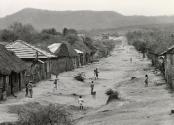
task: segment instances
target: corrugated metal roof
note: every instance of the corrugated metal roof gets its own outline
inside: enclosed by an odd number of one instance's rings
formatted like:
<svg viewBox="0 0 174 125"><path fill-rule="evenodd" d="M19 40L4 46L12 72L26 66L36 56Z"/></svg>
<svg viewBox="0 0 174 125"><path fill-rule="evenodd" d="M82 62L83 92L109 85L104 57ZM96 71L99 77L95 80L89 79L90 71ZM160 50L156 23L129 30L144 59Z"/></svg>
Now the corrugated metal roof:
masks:
<svg viewBox="0 0 174 125"><path fill-rule="evenodd" d="M59 48L62 44L63 43L54 43L50 45L49 44L48 49L53 53L55 53Z"/></svg>
<svg viewBox="0 0 174 125"><path fill-rule="evenodd" d="M48 52L46 52L46 51L36 47L21 40L18 40L14 42L7 45L6 46L7 49L14 52L19 58L24 58L22 59L26 58L24 59L29 58L36 58L36 52L38 52L38 58L52 58L56 57L52 54Z"/></svg>
<svg viewBox="0 0 174 125"><path fill-rule="evenodd" d="M85 53L77 49L73 49L79 54L82 54Z"/></svg>

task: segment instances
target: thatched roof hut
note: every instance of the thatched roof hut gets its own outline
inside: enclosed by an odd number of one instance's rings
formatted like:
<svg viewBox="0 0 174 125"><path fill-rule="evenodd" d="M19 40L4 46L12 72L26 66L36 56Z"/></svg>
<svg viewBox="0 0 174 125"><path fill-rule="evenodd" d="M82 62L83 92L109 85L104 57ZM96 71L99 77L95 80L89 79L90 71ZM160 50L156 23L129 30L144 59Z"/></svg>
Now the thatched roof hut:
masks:
<svg viewBox="0 0 174 125"><path fill-rule="evenodd" d="M9 51L2 45L0 45L0 74L6 75L10 75L13 71L14 72L18 73L25 70L26 68L26 66L24 62L16 56L13 52Z"/></svg>
<svg viewBox="0 0 174 125"><path fill-rule="evenodd" d="M52 44L49 46L48 47L49 50L56 55L57 59L54 61L53 62L51 66L51 73L55 75L57 75L62 72L67 71L69 71L75 68L74 65L73 61L77 59L75 58L79 56L76 52L69 44L63 43L55 43L53 44Z"/></svg>
<svg viewBox="0 0 174 125"><path fill-rule="evenodd" d="M48 47L49 50L56 55L56 56L61 58L62 57L77 57L78 55L74 49L68 44L64 43L56 43L52 44L49 46Z"/></svg>

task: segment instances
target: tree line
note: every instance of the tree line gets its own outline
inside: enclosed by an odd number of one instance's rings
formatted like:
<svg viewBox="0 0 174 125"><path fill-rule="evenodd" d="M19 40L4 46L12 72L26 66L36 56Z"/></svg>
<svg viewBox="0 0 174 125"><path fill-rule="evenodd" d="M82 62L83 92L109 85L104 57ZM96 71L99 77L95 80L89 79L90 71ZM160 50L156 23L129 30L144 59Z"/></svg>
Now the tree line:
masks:
<svg viewBox="0 0 174 125"><path fill-rule="evenodd" d="M154 30L149 30L149 29L147 30L140 30L129 32L126 34L127 40L128 38L128 43L132 45L139 51L143 53L147 53L145 52L149 51L155 54L159 54L164 51L169 47L174 44L174 36L173 32L167 31L163 31L158 29Z"/></svg>
<svg viewBox="0 0 174 125"><path fill-rule="evenodd" d="M63 32L59 32L54 28L52 28L44 29L40 31L35 30L35 29L32 25L28 24L24 24L17 22L15 22L15 23L6 28L7 29L0 30L0 41L5 42L12 42L16 40L22 40L32 44L38 45L42 48L44 48L53 43L56 43L67 42L72 46L80 48L87 48L84 46L87 46L94 54L97 50L98 48L100 56L101 57L103 57L109 54L112 50L114 46L114 42L110 41L94 41L91 37L87 36L79 37L78 35L78 31L74 29L65 27L62 31Z"/></svg>

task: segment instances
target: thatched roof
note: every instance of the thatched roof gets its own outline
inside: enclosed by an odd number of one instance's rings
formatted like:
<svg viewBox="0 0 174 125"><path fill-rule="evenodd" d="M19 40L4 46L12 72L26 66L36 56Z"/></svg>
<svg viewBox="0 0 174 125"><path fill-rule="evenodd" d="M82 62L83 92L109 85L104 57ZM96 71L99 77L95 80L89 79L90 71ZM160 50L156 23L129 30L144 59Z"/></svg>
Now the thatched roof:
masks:
<svg viewBox="0 0 174 125"><path fill-rule="evenodd" d="M26 66L24 62L16 56L13 52L9 51L2 45L0 45L0 74L7 75L8 75L12 72L14 72L18 73L25 70L26 68Z"/></svg>
<svg viewBox="0 0 174 125"><path fill-rule="evenodd" d="M53 43L55 44L50 44L52 45L48 46L49 50L53 53L58 57L74 57L78 56L78 55L74 49L68 44L64 43Z"/></svg>
<svg viewBox="0 0 174 125"><path fill-rule="evenodd" d="M91 49L87 47L83 42L84 41L77 41L72 45L74 49L77 49L84 52L85 53L91 53L93 51L89 50Z"/></svg>

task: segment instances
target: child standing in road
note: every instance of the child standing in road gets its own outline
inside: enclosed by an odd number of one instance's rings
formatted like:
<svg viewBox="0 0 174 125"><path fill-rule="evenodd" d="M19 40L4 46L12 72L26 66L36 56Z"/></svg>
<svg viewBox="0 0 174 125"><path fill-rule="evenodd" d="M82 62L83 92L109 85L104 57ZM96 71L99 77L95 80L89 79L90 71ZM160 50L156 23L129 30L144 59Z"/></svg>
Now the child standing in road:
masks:
<svg viewBox="0 0 174 125"><path fill-rule="evenodd" d="M84 101L82 97L83 96L79 96L78 102L80 106L80 110L83 110L84 109L83 106Z"/></svg>
<svg viewBox="0 0 174 125"><path fill-rule="evenodd" d="M92 81L90 86L91 88L91 94L93 94L94 86L94 81Z"/></svg>
<svg viewBox="0 0 174 125"><path fill-rule="evenodd" d="M97 67L94 71L95 79L98 79L98 75L99 73Z"/></svg>
<svg viewBox="0 0 174 125"><path fill-rule="evenodd" d="M57 90L57 79L54 80L55 89Z"/></svg>
<svg viewBox="0 0 174 125"><path fill-rule="evenodd" d="M25 84L26 92L25 96L27 97L28 95L28 82Z"/></svg>
<svg viewBox="0 0 174 125"><path fill-rule="evenodd" d="M148 87L148 75L145 75L145 87Z"/></svg>
<svg viewBox="0 0 174 125"><path fill-rule="evenodd" d="M130 62L132 63L132 58L130 58Z"/></svg>

